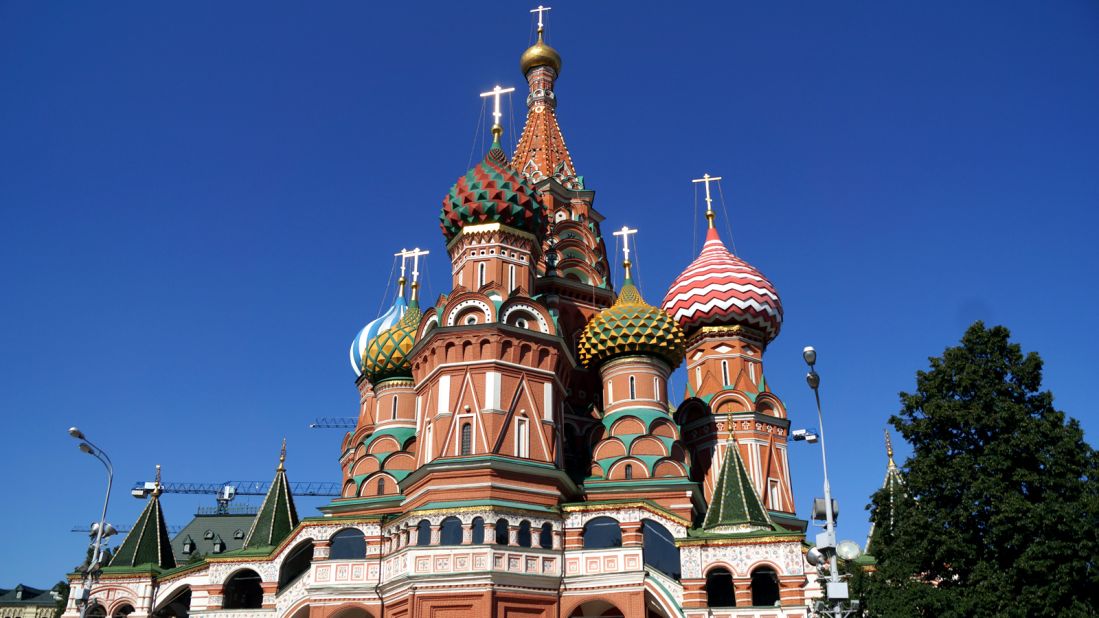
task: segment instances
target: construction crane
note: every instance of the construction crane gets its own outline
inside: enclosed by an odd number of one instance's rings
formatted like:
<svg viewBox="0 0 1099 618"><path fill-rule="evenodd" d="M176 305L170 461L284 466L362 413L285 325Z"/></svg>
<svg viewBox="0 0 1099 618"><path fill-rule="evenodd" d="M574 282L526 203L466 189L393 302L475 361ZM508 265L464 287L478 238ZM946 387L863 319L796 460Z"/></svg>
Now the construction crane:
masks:
<svg viewBox="0 0 1099 618"><path fill-rule="evenodd" d="M75 533L78 532L92 534L94 529L90 526L78 526L73 527L70 531ZM176 534L183 528L178 525L170 525L167 526L169 533ZM115 528L119 533L128 533L132 528L132 526L122 525Z"/></svg>
<svg viewBox="0 0 1099 618"><path fill-rule="evenodd" d="M218 483L198 483L174 482L160 483L161 492L169 493L200 495L217 495L218 502L230 503L236 495L250 495L265 496L270 488L270 481L226 481ZM289 487L295 496L339 496L340 483L332 482L292 482ZM136 498L146 498L157 485L153 482L137 482L130 492Z"/></svg>
<svg viewBox="0 0 1099 618"><path fill-rule="evenodd" d="M309 424L309 428L314 429L354 429L357 425L358 418L353 417L319 417Z"/></svg>

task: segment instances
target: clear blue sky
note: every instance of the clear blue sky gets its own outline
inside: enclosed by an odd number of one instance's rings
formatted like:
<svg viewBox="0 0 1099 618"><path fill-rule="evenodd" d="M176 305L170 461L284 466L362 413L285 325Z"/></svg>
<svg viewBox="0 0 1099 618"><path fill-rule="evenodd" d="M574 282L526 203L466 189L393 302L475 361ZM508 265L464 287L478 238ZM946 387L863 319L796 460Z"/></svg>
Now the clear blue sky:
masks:
<svg viewBox="0 0 1099 618"><path fill-rule="evenodd" d="M285 435L291 480L338 480L339 432L306 429L313 416L354 416L358 403L346 350L356 330L376 315L397 248L416 245L431 249L428 298L445 290L447 266L437 219L441 198L468 164L483 91L497 83L525 88L516 65L533 32L525 3L1 2L0 7L0 395L4 541L0 545L0 585L50 585L82 558L84 538L68 528L97 518L103 472L64 432L77 423L113 456L119 475L109 520L131 524L142 505L125 491L161 463L170 480L269 479ZM817 425L799 351L807 343L818 347L833 478L841 506L840 535L863 541L867 526L864 506L886 470L880 430L919 370L976 319L1007 325L1024 348L1041 352L1058 407L1081 420L1093 445L1099 428L1094 402L1098 263L1094 240L1099 200L1099 8L1094 2L970 2L597 3L552 1L548 38L564 56L558 112L571 151L610 227L637 226L641 291L654 303L698 249L691 177L720 173L737 251L776 283L787 313L782 333L766 353L767 381L787 403L795 427ZM796 501L803 515L821 483L818 446L792 445ZM168 495L164 508L171 523L183 524L202 500ZM521 121L522 96L510 102Z"/></svg>

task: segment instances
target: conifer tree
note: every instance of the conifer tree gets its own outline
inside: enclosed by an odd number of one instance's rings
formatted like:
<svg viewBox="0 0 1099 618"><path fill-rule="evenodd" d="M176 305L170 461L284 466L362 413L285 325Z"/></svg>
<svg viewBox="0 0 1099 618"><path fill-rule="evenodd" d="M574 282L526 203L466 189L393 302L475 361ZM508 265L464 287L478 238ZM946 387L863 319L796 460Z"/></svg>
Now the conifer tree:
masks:
<svg viewBox="0 0 1099 618"><path fill-rule="evenodd" d="M1042 361L1036 352L1024 353L1005 327L987 328L979 321L966 331L959 346L948 348L941 357L930 358L930 370L918 371L915 393L901 393L902 410L889 421L914 449L903 470L906 492L891 499L881 491L875 494L871 509L876 531L871 543L878 570L862 581L868 613L875 616L1092 616L1099 610L1099 492L1096 488L1097 454L1085 441L1079 423L1054 408L1052 393L1042 390Z"/></svg>

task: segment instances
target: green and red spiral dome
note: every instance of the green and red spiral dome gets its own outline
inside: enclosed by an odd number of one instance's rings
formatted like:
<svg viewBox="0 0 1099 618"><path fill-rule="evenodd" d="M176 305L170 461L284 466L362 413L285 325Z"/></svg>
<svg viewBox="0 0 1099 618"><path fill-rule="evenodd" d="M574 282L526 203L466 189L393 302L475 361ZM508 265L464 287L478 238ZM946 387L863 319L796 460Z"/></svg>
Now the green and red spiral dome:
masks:
<svg viewBox="0 0 1099 618"><path fill-rule="evenodd" d="M484 159L459 179L444 199L440 219L442 231L448 242L456 236L464 226L497 223L531 234L540 239L544 234L546 226L546 210L538 199L535 190L509 163L499 143L495 141Z"/></svg>

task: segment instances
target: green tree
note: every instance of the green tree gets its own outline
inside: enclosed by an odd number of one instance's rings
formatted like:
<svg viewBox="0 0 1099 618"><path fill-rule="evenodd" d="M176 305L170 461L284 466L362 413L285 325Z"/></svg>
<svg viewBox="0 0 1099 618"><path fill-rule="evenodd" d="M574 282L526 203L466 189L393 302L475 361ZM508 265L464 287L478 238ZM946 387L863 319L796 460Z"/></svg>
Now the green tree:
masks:
<svg viewBox="0 0 1099 618"><path fill-rule="evenodd" d="M53 590L58 596L56 603L56 609L54 614L54 618L59 618L64 613L69 598L70 590L70 584L65 580L61 580L54 586Z"/></svg>
<svg viewBox="0 0 1099 618"><path fill-rule="evenodd" d="M930 359L930 370L918 372L915 393L901 393L902 410L889 421L914 448L903 472L907 492L890 496L878 491L871 507L875 530L871 551L877 559L877 571L860 583L871 616L1087 616L1099 613L1099 495L1095 481L1099 467L1095 450L1085 442L1079 423L1054 408L1052 393L1042 390L1042 361L1035 352L1024 354L1004 327L987 328L979 321L966 331L959 346L948 348L941 357Z"/></svg>

